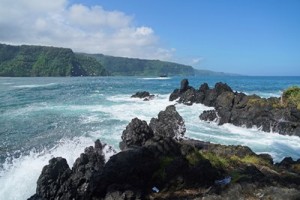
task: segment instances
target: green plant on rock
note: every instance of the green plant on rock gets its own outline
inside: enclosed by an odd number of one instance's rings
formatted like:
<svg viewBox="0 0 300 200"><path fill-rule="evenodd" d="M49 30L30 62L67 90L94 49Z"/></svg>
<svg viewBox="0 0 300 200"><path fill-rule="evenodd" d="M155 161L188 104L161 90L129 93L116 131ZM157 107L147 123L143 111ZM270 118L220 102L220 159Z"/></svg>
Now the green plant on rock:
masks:
<svg viewBox="0 0 300 200"><path fill-rule="evenodd" d="M168 166L173 162L174 158L172 157L165 156L161 158L160 159L160 164L159 168L155 173L154 171L153 177L154 179L158 179L164 181L166 177L166 171L165 171L167 166Z"/></svg>
<svg viewBox="0 0 300 200"><path fill-rule="evenodd" d="M241 179L246 178L250 178L249 175L242 174L241 172L237 170L234 170L229 173L229 174L232 179L231 181L232 183L236 183L240 181Z"/></svg>
<svg viewBox="0 0 300 200"><path fill-rule="evenodd" d="M187 161L188 159L189 164L193 166L197 165L200 161L204 159L204 158L200 152L196 150L192 152L187 155L186 156Z"/></svg>
<svg viewBox="0 0 300 200"><path fill-rule="evenodd" d="M283 92L282 96L282 100L285 105L287 105L291 104L296 106L298 110L299 108L300 110L300 87L298 86L294 86L290 87Z"/></svg>
<svg viewBox="0 0 300 200"><path fill-rule="evenodd" d="M236 164L240 163L241 164L245 164L260 165L269 166L270 164L268 162L261 158L257 156L253 155L246 155L245 157L231 156L230 159L231 163Z"/></svg>
<svg viewBox="0 0 300 200"><path fill-rule="evenodd" d="M292 170L297 173L300 174L300 164L293 164L291 167Z"/></svg>
<svg viewBox="0 0 300 200"><path fill-rule="evenodd" d="M202 156L206 159L209 160L212 165L213 166L217 168L222 168L222 169L226 168L230 166L230 160L224 157L219 156L211 152L201 152Z"/></svg>

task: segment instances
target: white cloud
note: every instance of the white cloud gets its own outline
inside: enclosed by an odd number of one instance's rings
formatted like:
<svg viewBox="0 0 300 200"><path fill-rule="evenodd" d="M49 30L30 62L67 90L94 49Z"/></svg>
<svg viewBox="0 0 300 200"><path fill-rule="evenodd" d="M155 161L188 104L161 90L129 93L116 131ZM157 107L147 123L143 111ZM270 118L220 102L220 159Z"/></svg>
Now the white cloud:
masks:
<svg viewBox="0 0 300 200"><path fill-rule="evenodd" d="M193 64L198 64L204 59L201 57L199 58L193 58L191 62Z"/></svg>
<svg viewBox="0 0 300 200"><path fill-rule="evenodd" d="M174 49L167 49L162 47L159 43L159 38L151 27L134 25L134 17L119 11L108 11L98 5L89 7L81 4L71 4L66 0L53 0L49 1L31 0L0 0L0 42L14 44L26 44L47 45L72 48L75 51L91 53L101 53L110 55L132 57L169 60L173 58Z"/></svg>

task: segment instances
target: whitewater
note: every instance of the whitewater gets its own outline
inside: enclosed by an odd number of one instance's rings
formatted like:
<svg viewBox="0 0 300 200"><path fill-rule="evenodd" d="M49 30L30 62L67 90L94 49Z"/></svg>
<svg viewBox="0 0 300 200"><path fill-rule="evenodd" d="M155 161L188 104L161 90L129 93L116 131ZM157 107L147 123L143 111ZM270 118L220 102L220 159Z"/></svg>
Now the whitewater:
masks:
<svg viewBox="0 0 300 200"><path fill-rule="evenodd" d="M66 77L64 78L0 78L0 200L25 200L35 193L36 183L42 169L48 162L50 158L60 156L66 158L70 167L83 151L85 147L92 145L97 138L111 146L117 151L122 132L131 119L137 117L149 123L152 117L157 117L158 113L169 105L175 104L177 110L185 121L186 131L185 136L214 143L238 145L244 145L248 146L257 153L269 153L276 162L287 156L296 159L300 158L300 137L280 135L276 133L264 133L257 126L250 129L226 124L219 126L215 122L209 123L200 120L199 115L205 110L213 109L200 104L189 106L177 104L168 100L170 94L174 89L179 87L182 77L170 77L164 78L146 77ZM283 90L288 87L294 85L300 86L300 77L248 77L238 76L236 77L188 77L190 84L196 88L206 81L212 88L216 82L225 82L234 90L248 94L256 94L263 97L280 96ZM150 101L130 98L133 93L146 90L155 95L154 99ZM108 153L106 159L112 154Z"/></svg>

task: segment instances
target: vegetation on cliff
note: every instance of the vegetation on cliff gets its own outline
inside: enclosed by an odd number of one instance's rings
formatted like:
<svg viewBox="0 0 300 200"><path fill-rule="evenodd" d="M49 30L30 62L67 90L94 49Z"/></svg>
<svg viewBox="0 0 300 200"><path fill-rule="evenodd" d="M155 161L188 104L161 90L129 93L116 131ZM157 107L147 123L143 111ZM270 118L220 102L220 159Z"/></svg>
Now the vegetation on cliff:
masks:
<svg viewBox="0 0 300 200"><path fill-rule="evenodd" d="M21 46L15 46L0 44L0 76L18 77L23 76L91 76L99 76L108 75L107 71L104 68L101 64L94 59L86 56L74 54L74 53L71 49L54 47L34 46L23 45Z"/></svg>
<svg viewBox="0 0 300 200"><path fill-rule="evenodd" d="M117 57L112 56L108 56L101 54L83 54L92 57L98 60L112 75L121 76L158 76L165 75L172 76L179 75L188 76L195 75L194 69L190 66L180 64L176 63L162 61L156 60L149 60L133 58Z"/></svg>
<svg viewBox="0 0 300 200"><path fill-rule="evenodd" d="M65 48L38 46L26 45L16 46L0 44L0 76L16 77L41 76L103 76L107 75L122 76L205 76L217 76L232 75L219 72L215 72L207 70L199 70L187 65L157 60L151 60L131 58L108 56L101 54L96 54L74 53L71 49Z"/></svg>

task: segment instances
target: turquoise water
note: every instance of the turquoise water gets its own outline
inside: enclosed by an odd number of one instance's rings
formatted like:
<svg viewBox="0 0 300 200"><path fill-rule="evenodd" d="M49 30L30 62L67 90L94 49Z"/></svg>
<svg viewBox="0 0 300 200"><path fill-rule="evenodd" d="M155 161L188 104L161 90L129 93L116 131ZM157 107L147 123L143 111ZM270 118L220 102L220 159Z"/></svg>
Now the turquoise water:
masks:
<svg viewBox="0 0 300 200"><path fill-rule="evenodd" d="M162 78L122 77L69 77L65 78L0 78L0 199L26 199L35 192L36 181L43 167L52 156L61 156L66 158L71 165L87 145L92 145L94 140L98 138L117 149L121 134L130 120L135 117L148 121L167 106L175 102L168 102L168 96L174 89L179 87L182 77ZM185 120L187 129L186 136L215 143L248 145L257 153L270 153L277 162L287 155L296 158L300 158L300 137L284 136L275 133L265 133L256 128L248 129L226 124L218 127L215 123L207 123L199 120L200 113L211 108L201 105L186 106L177 104L176 108ZM257 94L264 97L279 96L285 88L294 85L300 85L300 77L188 77L191 85L198 88L202 83L206 82L212 87L219 81L225 82L231 86L233 90L240 91L250 94ZM146 90L156 95L154 101L143 101L139 99L131 99L130 96L140 90ZM17 191L13 188L19 187Z"/></svg>

